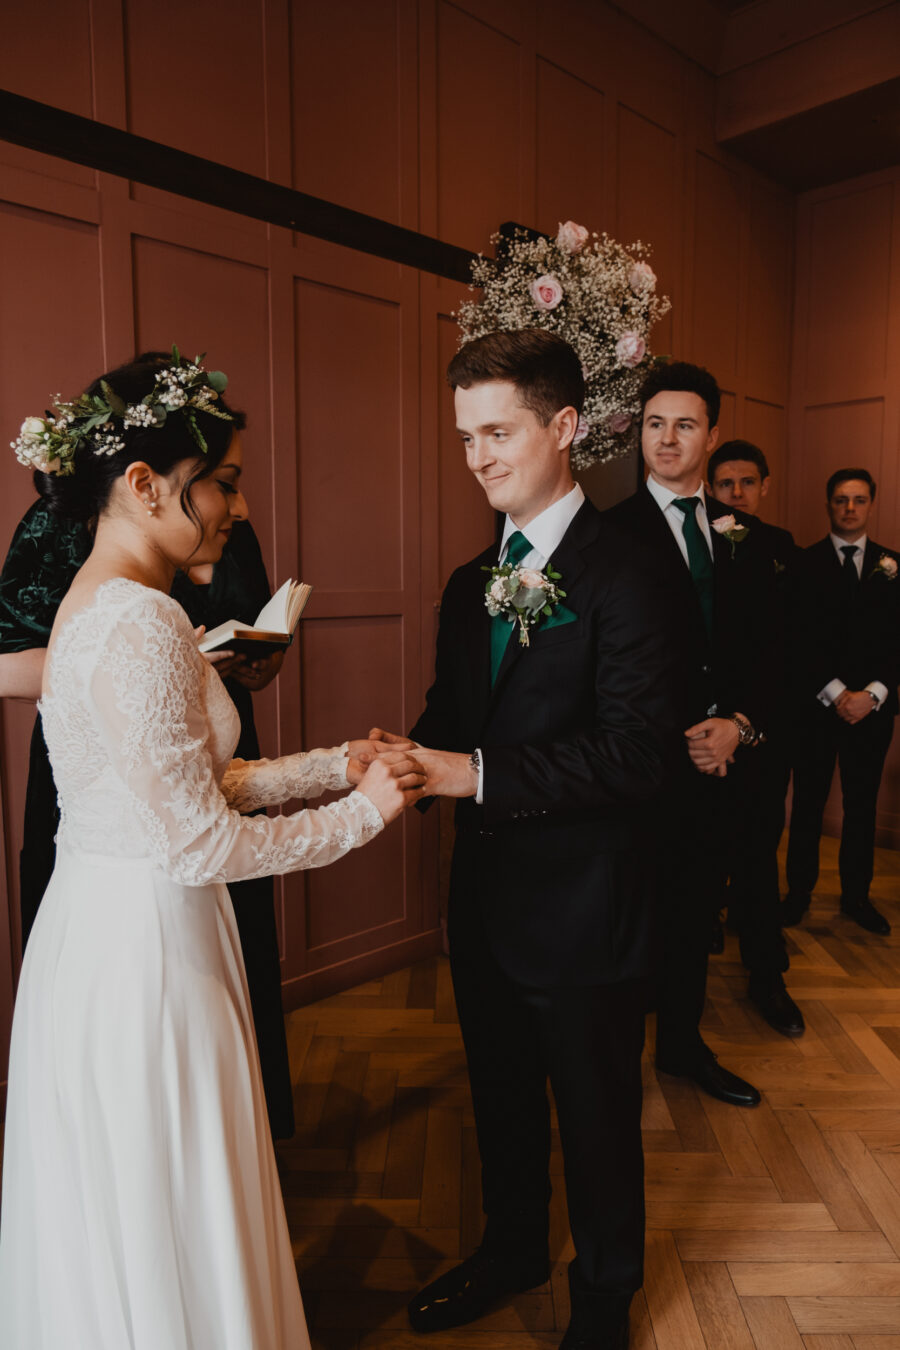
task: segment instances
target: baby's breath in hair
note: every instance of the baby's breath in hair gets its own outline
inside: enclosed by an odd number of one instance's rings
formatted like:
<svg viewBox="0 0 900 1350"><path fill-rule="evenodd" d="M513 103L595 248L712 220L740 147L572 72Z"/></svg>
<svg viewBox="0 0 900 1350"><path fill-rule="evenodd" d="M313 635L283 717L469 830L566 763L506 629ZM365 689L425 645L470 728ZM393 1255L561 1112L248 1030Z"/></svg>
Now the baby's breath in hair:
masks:
<svg viewBox="0 0 900 1350"><path fill-rule="evenodd" d="M497 259L480 256L473 261L471 290L482 289L482 299L463 302L456 316L461 332L460 345L498 329L544 328L561 336L578 352L585 380L585 405L571 453L573 467L584 468L629 454L636 442L640 411L639 392L648 367L654 362L648 344L650 328L672 307L668 297L656 295L656 277L647 260L651 249L638 240L627 249L605 234L592 236L584 227L567 220L553 240L543 236L536 239L520 228L510 240L495 233L491 241L500 247Z"/></svg>

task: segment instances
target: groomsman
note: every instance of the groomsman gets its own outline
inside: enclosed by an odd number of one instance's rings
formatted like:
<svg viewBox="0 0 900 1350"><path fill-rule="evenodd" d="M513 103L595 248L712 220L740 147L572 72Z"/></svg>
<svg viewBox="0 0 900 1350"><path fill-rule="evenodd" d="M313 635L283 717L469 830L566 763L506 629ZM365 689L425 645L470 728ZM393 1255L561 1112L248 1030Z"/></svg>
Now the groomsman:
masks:
<svg viewBox="0 0 900 1350"><path fill-rule="evenodd" d="M782 910L785 925L798 924L807 910L818 878L819 844L824 809L837 760L842 787L843 819L839 858L841 912L868 931L886 937L891 925L868 899L873 870L876 803L883 767L898 710L897 684L900 677L900 587L897 554L869 539L866 528L876 493L875 481L866 469L847 468L833 474L827 484L827 507L831 527L828 535L803 553L797 576L794 630L796 635L794 724L796 729L793 803L787 862L788 893Z"/></svg>
<svg viewBox="0 0 900 1350"><path fill-rule="evenodd" d="M410 1301L409 1319L417 1332L441 1331L476 1320L494 1304L548 1280L550 1079L557 1109L575 1256L569 1267L572 1319L560 1346L567 1350L626 1350L629 1301L642 1282L644 1214L640 1071L652 884L644 819L680 741L672 693L674 636L653 584L573 480L568 457L583 400L583 377L576 353L553 333L530 329L491 333L462 347L448 369L466 462L494 508L504 514L503 540L454 572L442 598L434 683L412 737L442 750L420 750L434 792L459 797L448 918L451 970L467 1058L481 1161L485 1231L480 1248ZM552 572L566 595L520 641L519 629L486 609L486 588L507 564L532 569L531 587Z"/></svg>
<svg viewBox="0 0 900 1350"><path fill-rule="evenodd" d="M767 1022L781 1034L796 1038L806 1030L801 1011L785 989L783 975L790 965L782 932L777 849L784 829L786 793L790 777L789 732L789 671L787 657L787 605L789 586L799 551L789 531L761 521L757 516L770 484L769 466L762 449L745 440L733 440L719 445L710 457L706 471L711 493L720 504L753 518L753 524L734 561L741 565L752 561L773 584L773 637L769 658L777 672L766 740L751 756L743 756L727 779L730 792L727 869L729 919L739 931L741 958L750 975L748 995Z"/></svg>
<svg viewBox="0 0 900 1350"><path fill-rule="evenodd" d="M746 548L755 523L750 516L734 516L704 491L704 470L717 440L721 391L707 370L681 361L653 367L641 393L641 445L649 475L643 488L603 516L622 528L655 572L657 584L680 633L679 656L684 678L682 709L683 749L678 769L648 820L648 846L659 860L659 906L660 954L657 987L657 1068L690 1079L705 1092L723 1102L750 1107L760 1103L755 1087L721 1066L699 1032L705 997L710 930L726 865L722 842L734 824L728 818L727 778L744 759L758 754L760 734L768 727L772 673L769 667L773 576L760 564L765 552Z"/></svg>

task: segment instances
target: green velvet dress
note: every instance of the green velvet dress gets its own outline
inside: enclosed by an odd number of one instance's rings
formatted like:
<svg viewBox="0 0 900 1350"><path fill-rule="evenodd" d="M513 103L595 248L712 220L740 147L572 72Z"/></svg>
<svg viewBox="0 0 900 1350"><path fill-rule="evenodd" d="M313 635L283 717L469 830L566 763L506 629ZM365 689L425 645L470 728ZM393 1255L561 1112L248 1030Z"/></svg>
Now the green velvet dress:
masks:
<svg viewBox="0 0 900 1350"><path fill-rule="evenodd" d="M92 540L87 525L57 519L40 499L30 507L17 528L0 576L0 654L47 646L56 612L73 578L90 551ZM259 878L229 886L242 946L271 1128L274 1138L289 1138L294 1132L293 1104L281 994L281 975L272 878ZM179 572L171 592L188 614L194 626L214 627L232 617L251 624L271 593L258 542L249 523L236 524L209 586L197 586ZM59 822L56 790L38 715L31 740L20 878L23 947L55 863L55 837ZM250 691L231 678L224 681L240 715L241 733L236 755L247 760L260 757Z"/></svg>

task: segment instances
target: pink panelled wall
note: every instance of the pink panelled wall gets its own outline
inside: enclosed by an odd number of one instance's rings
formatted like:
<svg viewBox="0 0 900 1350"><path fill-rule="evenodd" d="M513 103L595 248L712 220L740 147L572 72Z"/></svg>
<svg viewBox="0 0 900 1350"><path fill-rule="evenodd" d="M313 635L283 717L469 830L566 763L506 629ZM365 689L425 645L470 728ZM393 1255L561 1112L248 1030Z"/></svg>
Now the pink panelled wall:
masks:
<svg viewBox="0 0 900 1350"><path fill-rule="evenodd" d="M675 306L657 334L656 349L708 363L726 388L723 432L762 439L776 466L775 517L782 513L794 207L790 195L717 149L714 138L712 78L608 4L588 0L333 0L325 6L278 0L224 0L216 7L133 0L37 0L5 16L0 85L473 249L486 249L490 231L509 218L550 230L568 216L623 239L652 241L657 271ZM442 375L454 347L458 285L0 142L0 440L9 442L23 416L141 348L177 342L230 373L233 398L251 417L245 439L253 517L273 580L299 574L317 589L277 685L257 701L264 753L361 734L374 721L404 727L416 717L430 676L438 597L451 568L491 540L492 518L465 468ZM373 845L332 868L285 879L279 890L286 1003L292 1005L436 949L438 911L438 821L413 815ZM31 707L8 701L1 706L4 867L0 873L0 1050L7 1040L19 946L17 870ZM0 544L4 548L33 494L29 478L8 453L0 465ZM590 473L586 486L603 503L631 491L636 467L628 462Z"/></svg>
<svg viewBox="0 0 900 1350"><path fill-rule="evenodd" d="M879 485L869 531L877 543L900 549L900 220L900 169L858 178L799 196L797 215L796 313L790 410L790 470L787 520L801 545L809 545L829 530L824 501L826 478L838 467L867 467ZM885 769L878 809L878 842L900 848L900 737L895 736ZM841 817L837 784L827 808L826 828L837 833Z"/></svg>

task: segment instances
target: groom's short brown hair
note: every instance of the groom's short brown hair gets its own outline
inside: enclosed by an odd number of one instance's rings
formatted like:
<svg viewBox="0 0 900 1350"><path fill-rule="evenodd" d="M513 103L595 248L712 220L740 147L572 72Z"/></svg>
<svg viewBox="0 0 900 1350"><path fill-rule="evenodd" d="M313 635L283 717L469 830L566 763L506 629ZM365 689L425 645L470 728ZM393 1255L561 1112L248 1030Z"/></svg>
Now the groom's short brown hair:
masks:
<svg viewBox="0 0 900 1350"><path fill-rule="evenodd" d="M538 328L526 328L519 330L496 330L464 344L448 365L447 378L452 389L467 389L477 384L502 381L514 383L520 403L534 413L543 426L547 426L555 414L563 408L572 406L580 415L584 400L584 379L579 358L573 348L557 335Z"/></svg>

